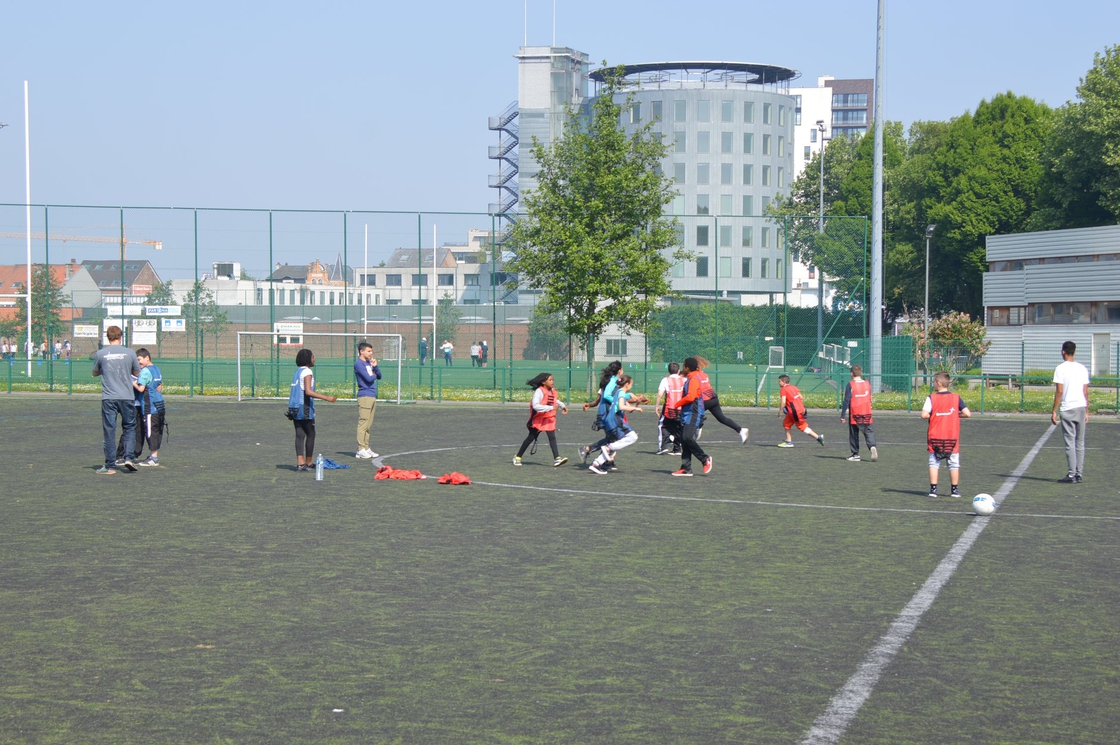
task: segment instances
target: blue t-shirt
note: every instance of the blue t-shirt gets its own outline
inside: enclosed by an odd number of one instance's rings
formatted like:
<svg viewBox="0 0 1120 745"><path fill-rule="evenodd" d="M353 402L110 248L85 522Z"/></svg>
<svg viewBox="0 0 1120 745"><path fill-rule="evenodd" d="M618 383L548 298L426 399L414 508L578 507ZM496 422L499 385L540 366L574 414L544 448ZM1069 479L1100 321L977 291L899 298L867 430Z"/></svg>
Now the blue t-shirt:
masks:
<svg viewBox="0 0 1120 745"><path fill-rule="evenodd" d="M145 391L138 393L137 405L141 407L145 415L150 414L155 410L163 412L164 406L164 398L158 387L162 381L162 373L156 365L149 365L142 368L137 381L140 385L146 386Z"/></svg>
<svg viewBox="0 0 1120 745"><path fill-rule="evenodd" d="M377 397L377 382L382 376L378 366L367 362L359 358L354 365L354 371L358 386L357 397Z"/></svg>

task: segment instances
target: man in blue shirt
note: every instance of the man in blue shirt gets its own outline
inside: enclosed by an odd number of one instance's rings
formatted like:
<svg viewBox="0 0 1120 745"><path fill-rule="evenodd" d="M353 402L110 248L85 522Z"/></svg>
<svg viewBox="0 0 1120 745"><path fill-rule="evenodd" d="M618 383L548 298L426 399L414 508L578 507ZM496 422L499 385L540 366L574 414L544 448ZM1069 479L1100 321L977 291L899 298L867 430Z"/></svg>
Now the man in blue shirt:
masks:
<svg viewBox="0 0 1120 745"><path fill-rule="evenodd" d="M359 409L359 418L357 428L358 449L354 457L362 459L375 458L379 455L369 448L370 432L375 414L377 391L377 381L382 377L377 360L373 358L373 348L369 343L363 341L358 346L358 358L355 363L354 369L358 387L357 394Z"/></svg>

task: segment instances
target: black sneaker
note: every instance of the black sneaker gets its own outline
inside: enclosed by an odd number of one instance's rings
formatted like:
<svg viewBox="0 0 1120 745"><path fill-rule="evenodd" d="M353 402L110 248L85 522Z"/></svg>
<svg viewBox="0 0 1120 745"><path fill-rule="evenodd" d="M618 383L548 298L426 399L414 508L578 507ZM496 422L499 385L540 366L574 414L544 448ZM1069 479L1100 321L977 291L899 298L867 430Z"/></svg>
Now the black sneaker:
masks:
<svg viewBox="0 0 1120 745"><path fill-rule="evenodd" d="M1078 483L1078 484L1082 483L1082 476L1079 474L1075 474L1074 479L1074 483Z"/></svg>
<svg viewBox="0 0 1120 745"><path fill-rule="evenodd" d="M930 498L937 498L938 496L938 492L936 488L933 488L929 491L928 496Z"/></svg>
<svg viewBox="0 0 1120 745"><path fill-rule="evenodd" d="M1076 483L1076 477L1074 473L1069 473L1064 477L1058 480L1058 483Z"/></svg>
<svg viewBox="0 0 1120 745"><path fill-rule="evenodd" d="M950 496L953 498L961 498L962 496L960 491L958 487L952 487Z"/></svg>

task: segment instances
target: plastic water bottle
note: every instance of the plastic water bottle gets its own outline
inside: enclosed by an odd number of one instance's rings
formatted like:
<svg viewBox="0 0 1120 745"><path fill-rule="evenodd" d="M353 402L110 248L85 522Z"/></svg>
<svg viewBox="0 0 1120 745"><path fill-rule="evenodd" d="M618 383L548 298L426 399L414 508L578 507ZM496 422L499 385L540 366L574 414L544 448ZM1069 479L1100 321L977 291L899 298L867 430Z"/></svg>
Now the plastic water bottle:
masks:
<svg viewBox="0 0 1120 745"><path fill-rule="evenodd" d="M322 454L320 453L316 459L315 468L315 481L323 481L324 477L324 463Z"/></svg>

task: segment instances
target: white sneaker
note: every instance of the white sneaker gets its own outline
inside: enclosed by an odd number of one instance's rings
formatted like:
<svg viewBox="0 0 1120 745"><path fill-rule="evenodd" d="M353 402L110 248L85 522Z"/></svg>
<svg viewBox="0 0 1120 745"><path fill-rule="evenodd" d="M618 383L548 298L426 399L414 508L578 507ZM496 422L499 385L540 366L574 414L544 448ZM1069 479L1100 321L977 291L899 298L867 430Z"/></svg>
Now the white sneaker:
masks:
<svg viewBox="0 0 1120 745"><path fill-rule="evenodd" d="M376 457L372 450L366 449L360 449L356 452L355 457L361 459L367 459L371 458Z"/></svg>
<svg viewBox="0 0 1120 745"><path fill-rule="evenodd" d="M741 442L745 444L747 442L749 435L749 429L745 427L739 430L739 434L741 438Z"/></svg>
<svg viewBox="0 0 1120 745"><path fill-rule="evenodd" d="M876 446L870 446L870 460L875 463L878 459L878 454Z"/></svg>
<svg viewBox="0 0 1120 745"><path fill-rule="evenodd" d="M377 452L370 450L372 449L367 449L366 452L367 454L367 458L378 458L379 454Z"/></svg>

